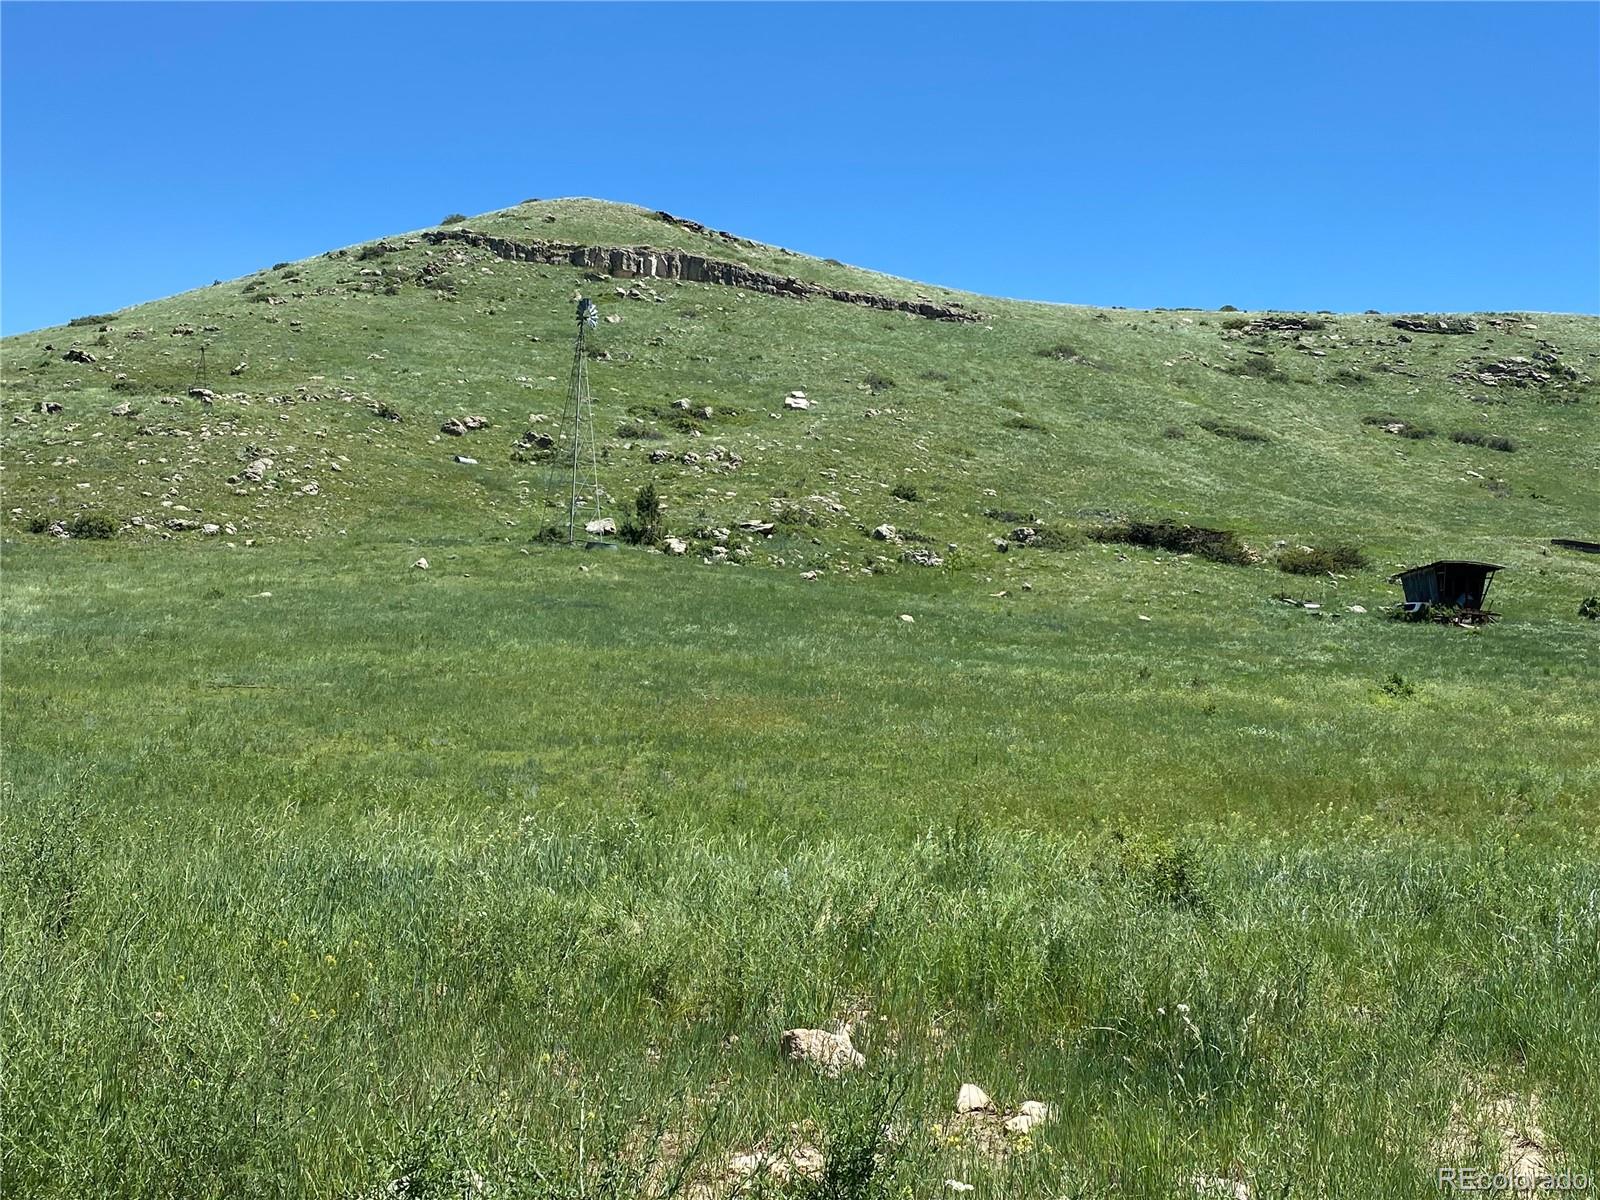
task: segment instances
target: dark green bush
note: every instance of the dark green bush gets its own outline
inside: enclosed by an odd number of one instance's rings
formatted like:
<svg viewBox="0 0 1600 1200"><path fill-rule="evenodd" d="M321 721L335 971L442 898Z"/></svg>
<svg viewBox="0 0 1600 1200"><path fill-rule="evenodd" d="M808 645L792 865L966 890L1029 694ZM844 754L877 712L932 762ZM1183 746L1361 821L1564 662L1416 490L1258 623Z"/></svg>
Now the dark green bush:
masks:
<svg viewBox="0 0 1600 1200"><path fill-rule="evenodd" d="M1041 357L1062 361L1071 361L1082 357L1073 346L1065 342L1059 342L1053 345L1039 349L1036 354Z"/></svg>
<svg viewBox="0 0 1600 1200"><path fill-rule="evenodd" d="M1119 831L1112 834L1110 851L1105 860L1114 875L1141 897L1147 907L1185 911L1202 914L1211 910L1206 866L1192 845L1175 843L1162 835L1136 834L1130 837Z"/></svg>
<svg viewBox="0 0 1600 1200"><path fill-rule="evenodd" d="M1478 431L1458 431L1450 434L1451 441L1461 444L1474 445L1502 452L1513 452L1518 448L1513 439L1507 436L1490 434Z"/></svg>
<svg viewBox="0 0 1600 1200"><path fill-rule="evenodd" d="M1591 596L1584 599L1580 604L1578 611L1579 617L1593 620L1600 620L1600 597Z"/></svg>
<svg viewBox="0 0 1600 1200"><path fill-rule="evenodd" d="M1365 425L1382 427L1398 436L1416 440L1431 437L1435 431L1430 427L1390 414L1375 414L1362 417L1360 422Z"/></svg>
<svg viewBox="0 0 1600 1200"><path fill-rule="evenodd" d="M48 531L50 523L50 518L42 514L36 514L28 519L25 526L28 532L34 534L42 534Z"/></svg>
<svg viewBox="0 0 1600 1200"><path fill-rule="evenodd" d="M1119 543L1166 550L1175 553L1193 554L1211 561L1236 565L1246 565L1253 561L1251 554L1233 531L1185 525L1162 521L1150 522L1126 521L1104 525L1089 531L1088 536L1093 540L1105 543Z"/></svg>
<svg viewBox="0 0 1600 1200"><path fill-rule="evenodd" d="M1162 432L1162 436L1171 440L1181 440L1186 438L1187 434L1181 425L1172 424L1165 427Z"/></svg>
<svg viewBox="0 0 1600 1200"><path fill-rule="evenodd" d="M1235 376L1265 380L1279 380L1285 377L1271 357L1266 355L1253 354L1229 369L1229 373Z"/></svg>
<svg viewBox="0 0 1600 1200"><path fill-rule="evenodd" d="M1048 432L1047 427L1041 423L1020 415L1014 415L1005 419L1002 423L1005 427L1019 430L1039 432Z"/></svg>
<svg viewBox="0 0 1600 1200"><path fill-rule="evenodd" d="M118 531L119 524L112 516L102 511L89 511L76 514L65 524L70 537L86 539L112 539Z"/></svg>
<svg viewBox="0 0 1600 1200"><path fill-rule="evenodd" d="M1008 538L1018 545L1032 549L1051 550L1066 550L1075 548L1080 540L1076 533L1038 524L1030 524L1012 530Z"/></svg>
<svg viewBox="0 0 1600 1200"><path fill-rule="evenodd" d="M1277 562L1279 569L1287 573L1303 575L1318 575L1358 570L1366 565L1367 560L1360 548L1350 543L1341 542L1319 547L1298 547L1287 549L1279 555Z"/></svg>
<svg viewBox="0 0 1600 1200"><path fill-rule="evenodd" d="M862 381L867 385L871 393L875 395L896 387L895 381L891 378L876 372L869 372Z"/></svg>
<svg viewBox="0 0 1600 1200"><path fill-rule="evenodd" d="M1201 427L1217 436L1245 443L1268 443L1272 440L1267 434L1247 426L1231 424L1206 417L1198 422Z"/></svg>
<svg viewBox="0 0 1600 1200"><path fill-rule="evenodd" d="M1380 690L1385 694L1398 699L1407 699L1415 696L1417 688L1397 672L1392 674L1381 684Z"/></svg>
<svg viewBox="0 0 1600 1200"><path fill-rule="evenodd" d="M984 510L982 514L985 518L1006 523L1010 525L1032 524L1036 516L1031 512L1024 513L1016 510L1002 509L990 507Z"/></svg>
<svg viewBox="0 0 1600 1200"><path fill-rule="evenodd" d="M912 484L902 482L894 485L891 489L891 495L904 501L911 502L916 502L920 500L918 489Z"/></svg>
<svg viewBox="0 0 1600 1200"><path fill-rule="evenodd" d="M622 537L632 545L656 545L664 538L662 501L652 480L640 488L636 494L633 514L625 521L621 530Z"/></svg>
<svg viewBox="0 0 1600 1200"><path fill-rule="evenodd" d="M93 314L72 318L68 323L69 327L77 327L94 326L106 324L113 320L113 314Z"/></svg>
<svg viewBox="0 0 1600 1200"><path fill-rule="evenodd" d="M658 430L651 428L639 420L631 420L625 422L617 427L616 432L617 437L629 440L665 440L667 435Z"/></svg>
<svg viewBox="0 0 1600 1200"><path fill-rule="evenodd" d="M445 226L459 224L464 222L468 219L465 214L457 213L453 213L444 217L440 222L440 226Z"/></svg>

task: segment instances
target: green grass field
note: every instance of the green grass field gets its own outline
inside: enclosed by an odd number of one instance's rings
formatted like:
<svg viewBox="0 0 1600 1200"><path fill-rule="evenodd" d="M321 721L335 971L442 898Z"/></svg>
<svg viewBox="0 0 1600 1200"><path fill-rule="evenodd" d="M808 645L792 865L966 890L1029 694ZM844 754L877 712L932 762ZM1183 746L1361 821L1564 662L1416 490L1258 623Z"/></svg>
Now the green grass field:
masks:
<svg viewBox="0 0 1600 1200"><path fill-rule="evenodd" d="M279 1197L1433 1197L1439 1166L1596 1174L1600 1163L1600 630L1578 607L1600 591L1600 558L1550 547L1550 537L1600 537L1599 321L1541 314L1478 314L1471 335L1402 331L1386 315L1324 315L1286 334L1248 314L1064 308L961 295L692 231L623 206L559 200L468 221L505 237L691 250L841 287L966 304L987 318L971 325L707 285L646 281L662 301L615 295L642 283L391 238L392 253L324 257L0 345L3 430L3 1101L0 1189L6 1196ZM563 406L575 287L606 312L590 374L607 438L600 482L613 516L650 480L687 555L545 547L544 464L511 451ZM1396 567L1446 555L1498 561L1497 624L1475 630L1388 620ZM1092 539L1100 525L1136 517L1234 530L1255 560L1239 566ZM865 1065L834 1078L781 1057L781 1031L849 1022ZM1358 544L1367 565L1313 576L1278 569L1297 545ZM53 535L85 514L105 514L111 539ZM955 1113L964 1082L989 1092L995 1112ZM1002 1127L1027 1099L1053 1107L1031 1130ZM440 423L470 413L491 425L453 438ZM1020 525L1048 530L1052 549L1018 542ZM201 341L212 399L193 397ZM1509 438L1510 452L1450 435Z"/></svg>

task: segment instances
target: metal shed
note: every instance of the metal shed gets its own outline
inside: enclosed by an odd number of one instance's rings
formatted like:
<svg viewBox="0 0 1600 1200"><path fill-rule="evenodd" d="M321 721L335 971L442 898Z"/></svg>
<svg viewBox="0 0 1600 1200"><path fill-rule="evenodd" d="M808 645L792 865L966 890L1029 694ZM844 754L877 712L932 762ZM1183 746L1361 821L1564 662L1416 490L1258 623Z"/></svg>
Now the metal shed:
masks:
<svg viewBox="0 0 1600 1200"><path fill-rule="evenodd" d="M1447 607L1481 612L1495 574L1505 568L1497 564L1460 560L1439 560L1402 571L1391 577L1390 581L1400 583L1403 588L1407 605Z"/></svg>

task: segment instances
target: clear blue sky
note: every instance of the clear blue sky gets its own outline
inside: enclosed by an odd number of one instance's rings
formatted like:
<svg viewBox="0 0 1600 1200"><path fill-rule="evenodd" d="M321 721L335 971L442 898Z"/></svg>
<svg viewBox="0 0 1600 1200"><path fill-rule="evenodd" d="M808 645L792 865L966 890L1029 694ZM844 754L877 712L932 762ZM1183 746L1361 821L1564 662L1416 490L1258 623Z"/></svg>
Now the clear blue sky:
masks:
<svg viewBox="0 0 1600 1200"><path fill-rule="evenodd" d="M1585 4L642 6L4 4L0 9L0 325L10 333L143 301L351 243L537 197L588 195L655 206L793 249L978 292L1093 304L1409 310L1518 309L1600 312L1600 5Z"/></svg>

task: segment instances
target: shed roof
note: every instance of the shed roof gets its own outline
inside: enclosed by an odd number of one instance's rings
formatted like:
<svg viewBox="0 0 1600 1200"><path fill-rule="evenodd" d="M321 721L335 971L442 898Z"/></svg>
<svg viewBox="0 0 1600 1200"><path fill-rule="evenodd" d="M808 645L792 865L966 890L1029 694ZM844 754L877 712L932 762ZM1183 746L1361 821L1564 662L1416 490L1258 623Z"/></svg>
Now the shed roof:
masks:
<svg viewBox="0 0 1600 1200"><path fill-rule="evenodd" d="M1436 560L1429 563L1405 569L1391 576L1391 582L1410 575L1434 570L1438 568L1462 567L1482 569L1486 571L1499 571L1507 569L1503 565L1470 560Z"/></svg>

